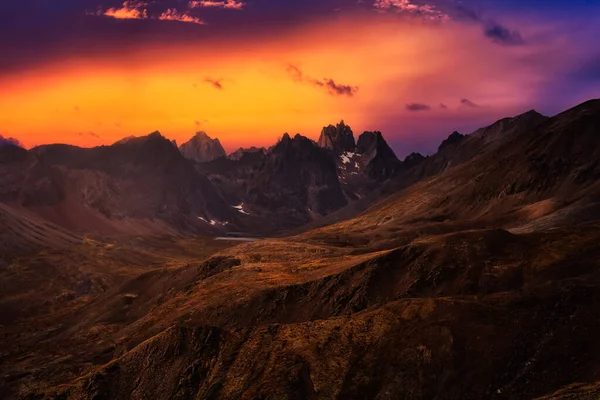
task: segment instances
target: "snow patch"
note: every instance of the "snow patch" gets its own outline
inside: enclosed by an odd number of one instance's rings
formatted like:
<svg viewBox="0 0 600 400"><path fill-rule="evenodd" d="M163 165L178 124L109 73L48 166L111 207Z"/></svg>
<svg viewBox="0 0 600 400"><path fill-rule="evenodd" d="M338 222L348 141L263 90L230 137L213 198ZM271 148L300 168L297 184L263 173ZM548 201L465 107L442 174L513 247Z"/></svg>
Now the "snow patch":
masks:
<svg viewBox="0 0 600 400"><path fill-rule="evenodd" d="M244 203L240 203L242 204L236 206L232 206L232 208L234 208L238 210L238 212L239 212L246 215L250 215L251 214L243 210L243 207Z"/></svg>
<svg viewBox="0 0 600 400"><path fill-rule="evenodd" d="M345 164L351 163L349 162L351 161L350 158L348 157L348 153L343 153L340 157L341 161Z"/></svg>

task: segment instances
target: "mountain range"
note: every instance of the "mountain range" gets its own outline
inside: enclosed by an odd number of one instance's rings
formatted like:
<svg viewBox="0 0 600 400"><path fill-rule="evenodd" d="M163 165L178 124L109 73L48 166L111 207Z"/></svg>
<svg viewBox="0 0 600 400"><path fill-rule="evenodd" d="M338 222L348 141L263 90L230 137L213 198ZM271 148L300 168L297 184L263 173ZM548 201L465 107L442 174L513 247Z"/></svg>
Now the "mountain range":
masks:
<svg viewBox="0 0 600 400"><path fill-rule="evenodd" d="M201 132L180 148L158 132L91 149L52 144L26 150L7 140L0 144L0 364L0 397L31 399L488 399L596 399L600 394L600 323L600 100L591 100L550 118L533 111L498 121L471 134L451 133L432 156L414 153L399 161L380 132L365 132L357 137L345 122L323 128L318 141L287 133L270 149L241 149L227 156L218 141Z"/></svg>

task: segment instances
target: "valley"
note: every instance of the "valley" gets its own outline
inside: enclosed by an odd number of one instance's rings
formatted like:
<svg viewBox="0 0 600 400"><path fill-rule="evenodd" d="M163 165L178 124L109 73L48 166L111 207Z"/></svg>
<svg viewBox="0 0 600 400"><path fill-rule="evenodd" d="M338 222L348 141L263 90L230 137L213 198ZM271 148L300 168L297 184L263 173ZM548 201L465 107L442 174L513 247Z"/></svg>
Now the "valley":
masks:
<svg viewBox="0 0 600 400"><path fill-rule="evenodd" d="M357 139L345 122L323 128L319 142L288 133L270 149L240 150L224 158L219 142L199 133L182 151L159 133L93 149L53 145L26 150L13 146L0 146L0 250L0 338L0 397L22 399L490 399L596 399L600 391L600 256L600 100L591 100L550 118L533 111L505 119L467 135L453 132L430 157L415 153L399 161L380 132L365 132Z"/></svg>

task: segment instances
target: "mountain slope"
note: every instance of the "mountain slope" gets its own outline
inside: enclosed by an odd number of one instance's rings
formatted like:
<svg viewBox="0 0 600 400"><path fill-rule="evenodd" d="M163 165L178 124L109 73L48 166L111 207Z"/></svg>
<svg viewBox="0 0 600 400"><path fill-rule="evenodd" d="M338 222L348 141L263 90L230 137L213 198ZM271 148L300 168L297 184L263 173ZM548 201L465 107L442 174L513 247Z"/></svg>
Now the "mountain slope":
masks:
<svg viewBox="0 0 600 400"><path fill-rule="evenodd" d="M109 233L149 233L153 232L172 233L186 233L215 230L210 220L234 223L239 216L234 213L207 178L196 171L193 164L185 159L174 145L157 132L145 137L135 138L109 146L86 149L63 145L51 145L34 148L0 167L4 171L1 188L4 192L0 200L12 204L18 204L55 223L71 229Z"/></svg>
<svg viewBox="0 0 600 400"><path fill-rule="evenodd" d="M599 307L597 296L600 291L600 226L595 209L598 197L600 100L580 105L497 143L493 147L393 195L356 218L294 237L245 244L224 250L209 258L144 273L98 298L42 342L29 343L41 356L26 358L29 346L4 358L14 375L25 372L21 394L78 399L92 398L335 399L435 398L440 399L529 399L547 395L555 399L568 392L578 399L593 394L600 378ZM301 146L312 157L320 157L306 138L287 138L275 154L285 154L290 147ZM271 166L284 168L285 161L273 157Z"/></svg>

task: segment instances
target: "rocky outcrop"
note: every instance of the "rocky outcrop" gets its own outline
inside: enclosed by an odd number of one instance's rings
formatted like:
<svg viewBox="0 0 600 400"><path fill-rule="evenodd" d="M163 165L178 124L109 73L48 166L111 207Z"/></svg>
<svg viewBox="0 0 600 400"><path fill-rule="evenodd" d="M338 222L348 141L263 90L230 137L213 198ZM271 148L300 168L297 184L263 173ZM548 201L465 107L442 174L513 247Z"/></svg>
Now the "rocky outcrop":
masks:
<svg viewBox="0 0 600 400"><path fill-rule="evenodd" d="M343 120L335 126L331 125L323 128L318 143L319 147L330 149L337 153L348 152L354 152L356 145L352 130L350 127L345 124Z"/></svg>
<svg viewBox="0 0 600 400"><path fill-rule="evenodd" d="M226 157L226 153L218 138L214 139L210 138L205 132L201 131L188 141L180 146L179 149L184 156L189 159L200 163L209 162L222 157Z"/></svg>
<svg viewBox="0 0 600 400"><path fill-rule="evenodd" d="M244 155L247 154L251 154L260 153L264 155L267 151L264 147L259 147L251 146L253 147L245 148L240 148L237 150L231 153L227 158L231 160L237 161L241 160Z"/></svg>
<svg viewBox="0 0 600 400"><path fill-rule="evenodd" d="M288 219L296 217L307 220L310 213L327 214L344 206L347 202L339 183L335 160L328 151L319 147L311 140L298 134L293 139L286 133L279 143L267 155L260 171L249 192L249 202L273 211L279 211L288 213Z"/></svg>
<svg viewBox="0 0 600 400"><path fill-rule="evenodd" d="M400 162L393 151L387 143L380 132L364 132L359 138L356 148L356 152L362 156L364 160L368 160L365 164L364 173L370 178L377 181L382 181L388 178L394 174L400 166Z"/></svg>

